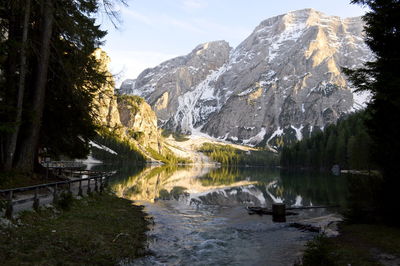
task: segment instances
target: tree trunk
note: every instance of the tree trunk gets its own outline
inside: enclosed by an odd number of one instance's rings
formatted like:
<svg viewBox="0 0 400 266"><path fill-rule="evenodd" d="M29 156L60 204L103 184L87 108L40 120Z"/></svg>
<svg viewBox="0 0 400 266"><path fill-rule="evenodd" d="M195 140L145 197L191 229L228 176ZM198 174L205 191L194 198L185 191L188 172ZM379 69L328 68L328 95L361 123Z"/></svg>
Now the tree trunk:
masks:
<svg viewBox="0 0 400 266"><path fill-rule="evenodd" d="M11 136L10 142L7 151L4 169L9 170L12 168L18 135L19 133L22 115L23 103L24 93L25 87L25 83L27 68L26 57L27 42L29 22L30 12L30 6L31 0L26 0L24 16L23 25L23 31L21 52L20 61L20 74L18 88L17 107L17 111L14 130Z"/></svg>
<svg viewBox="0 0 400 266"><path fill-rule="evenodd" d="M18 15L18 11L21 7L17 1L8 1L6 6L7 14L2 13L2 23L4 23L2 36L3 38L2 42L10 43L5 51L6 60L4 63L4 72L1 74L5 81L1 90L3 92L1 105L6 107L1 114L2 121L7 129L6 131L1 132L0 139L2 143L2 154L0 163L0 167L4 168L7 155L7 152L11 136L11 134L8 130L12 130L12 123L14 122L15 112L13 108L16 104L16 95L18 88L18 80L16 74L18 69L19 59L19 48L13 43L20 38L20 32L21 20Z"/></svg>
<svg viewBox="0 0 400 266"><path fill-rule="evenodd" d="M42 18L42 31L40 47L38 59L36 81L35 83L32 110L33 116L31 122L26 129L28 133L25 139L22 140L21 149L18 160L16 164L16 170L24 172L33 172L35 164L36 153L38 148L39 137L43 113L48 70L50 53L50 44L52 32L53 20L53 9L52 0L42 0L43 7Z"/></svg>

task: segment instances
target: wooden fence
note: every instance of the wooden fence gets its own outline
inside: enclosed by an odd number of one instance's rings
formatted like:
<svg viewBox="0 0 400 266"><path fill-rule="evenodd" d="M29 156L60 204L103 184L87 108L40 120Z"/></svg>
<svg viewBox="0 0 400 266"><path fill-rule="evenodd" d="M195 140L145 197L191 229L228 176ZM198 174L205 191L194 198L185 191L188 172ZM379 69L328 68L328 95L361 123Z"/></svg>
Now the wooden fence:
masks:
<svg viewBox="0 0 400 266"><path fill-rule="evenodd" d="M80 168L85 166L82 162L76 161L45 161L40 163L47 168Z"/></svg>
<svg viewBox="0 0 400 266"><path fill-rule="evenodd" d="M86 193L89 194L93 191L101 193L107 185L108 179L113 173L81 170L78 173L87 175L88 177L56 182L11 189L0 190L0 200L5 200L6 204L5 213L5 217L12 218L13 214L14 205L21 204L28 202L33 201L32 209L38 210L40 203L40 198L47 198L52 195L53 204L58 202L60 192L65 191L73 193L72 185L78 183L77 191L77 195L82 196L84 195L83 187L84 183L87 183ZM17 193L23 194L28 192L28 197L23 199L15 200L14 199ZM38 194L43 190L52 192L42 195ZM94 182L94 187L91 183Z"/></svg>

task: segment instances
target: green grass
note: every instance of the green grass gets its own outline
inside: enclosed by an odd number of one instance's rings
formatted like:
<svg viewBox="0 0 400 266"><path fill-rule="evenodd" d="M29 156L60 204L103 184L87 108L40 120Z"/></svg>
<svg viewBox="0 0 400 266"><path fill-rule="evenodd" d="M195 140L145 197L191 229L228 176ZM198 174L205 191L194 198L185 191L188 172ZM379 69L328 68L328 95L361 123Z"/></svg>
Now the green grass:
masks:
<svg viewBox="0 0 400 266"><path fill-rule="evenodd" d="M181 157L175 156L173 152L169 149L166 146L162 154L159 153L153 149L149 147L145 150L147 150L153 159L158 160L164 163L169 165L180 164L189 164L193 162L189 159Z"/></svg>
<svg viewBox="0 0 400 266"><path fill-rule="evenodd" d="M127 261L145 255L146 232L148 223L141 207L133 205L131 201L104 194L96 195L80 200L73 200L71 208L67 211L56 211L52 209L45 209L38 212L24 212L20 218L21 225L13 228L0 229L0 265L115 265L122 261Z"/></svg>
<svg viewBox="0 0 400 266"><path fill-rule="evenodd" d="M189 140L189 139L188 135L187 135L177 132L172 131L167 129L163 129L161 134L164 138L168 138L171 134L175 140L179 142L183 142Z"/></svg>
<svg viewBox="0 0 400 266"><path fill-rule="evenodd" d="M127 139L122 139L119 135L114 132L110 132L105 128L101 128L98 130L98 134L93 140L95 143L106 146L116 152L118 154L113 154L102 149L94 147L91 148L93 157L102 161L105 162L116 164L116 163L123 164L129 163L134 164L140 164L145 162L145 157L135 144L131 141Z"/></svg>
<svg viewBox="0 0 400 266"><path fill-rule="evenodd" d="M213 160L222 164L222 165L247 166L245 165L254 166L261 166L274 167L278 165L279 161L278 155L270 151L264 150L259 150L245 151L237 149L230 145L224 145L208 143L204 143L200 148L199 151L202 152L208 156Z"/></svg>
<svg viewBox="0 0 400 266"><path fill-rule="evenodd" d="M382 265L379 261L379 254L388 254L400 258L400 229L381 225L361 224L341 225L341 234L335 238L328 238L319 236L309 243L303 257L303 266L336 265L368 266L377 265Z"/></svg>

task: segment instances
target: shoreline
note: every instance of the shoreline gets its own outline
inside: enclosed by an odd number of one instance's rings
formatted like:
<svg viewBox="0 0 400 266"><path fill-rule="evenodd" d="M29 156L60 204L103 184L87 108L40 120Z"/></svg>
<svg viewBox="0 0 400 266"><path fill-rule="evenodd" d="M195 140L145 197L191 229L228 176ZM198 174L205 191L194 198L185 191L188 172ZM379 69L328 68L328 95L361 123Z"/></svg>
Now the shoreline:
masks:
<svg viewBox="0 0 400 266"><path fill-rule="evenodd" d="M29 262L42 265L73 264L80 265L107 265L130 261L143 256L147 254L146 246L147 242L146 232L150 223L148 216L143 210L143 206L134 205L132 201L120 198L114 195L105 193L101 195L92 195L81 199L65 198L57 208L51 205L41 207L39 211L25 211L12 221L1 218L0 229L0 263L6 265L19 265Z"/></svg>
<svg viewBox="0 0 400 266"><path fill-rule="evenodd" d="M380 265L400 265L400 230L399 228L376 224L351 224L343 222L339 226L339 235L333 237L329 237L320 234L306 244L306 248L301 259L295 265L309 266L330 265L361 265L365 266Z"/></svg>

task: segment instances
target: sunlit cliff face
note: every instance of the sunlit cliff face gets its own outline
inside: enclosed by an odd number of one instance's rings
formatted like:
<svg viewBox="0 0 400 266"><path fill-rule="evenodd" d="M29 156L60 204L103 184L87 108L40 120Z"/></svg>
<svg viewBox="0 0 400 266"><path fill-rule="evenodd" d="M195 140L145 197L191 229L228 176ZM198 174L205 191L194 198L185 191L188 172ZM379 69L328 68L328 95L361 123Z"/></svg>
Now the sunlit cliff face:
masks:
<svg viewBox="0 0 400 266"><path fill-rule="evenodd" d="M335 122L343 115L364 108L369 98L367 94L354 93L341 68L358 68L375 58L364 41L363 22L361 18L343 18L327 15L312 9L304 9L273 17L261 22L249 36L233 50L225 41L217 41L199 45L191 53L167 61L140 74L135 82L123 83L120 90L124 93L139 95L145 98L152 106L157 114L161 127L188 133L199 130L214 137L249 145L256 145L265 140L268 147L280 146L275 142L280 135L300 139L314 130Z"/></svg>

